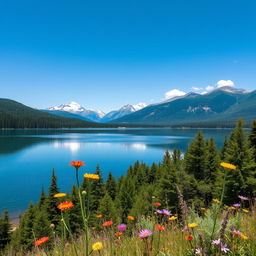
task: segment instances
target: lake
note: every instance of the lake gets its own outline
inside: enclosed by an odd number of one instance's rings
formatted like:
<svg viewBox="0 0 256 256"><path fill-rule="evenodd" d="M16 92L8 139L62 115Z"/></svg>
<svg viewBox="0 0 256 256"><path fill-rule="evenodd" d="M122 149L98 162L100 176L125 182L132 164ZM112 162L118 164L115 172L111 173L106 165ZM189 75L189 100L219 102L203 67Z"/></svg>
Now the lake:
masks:
<svg viewBox="0 0 256 256"><path fill-rule="evenodd" d="M73 129L65 130L61 129L53 130L4 130L0 131L0 187L1 191L0 196L0 211L8 209L12 218L16 217L26 209L29 202L36 202L38 199L43 186L47 192L51 177L52 168L54 168L58 179L58 185L62 192L70 192L72 184L75 183L74 168L68 165L73 160L80 160L85 162L86 166L81 168L80 175L81 181L83 173L88 172L93 172L97 164L99 164L105 178L110 171L117 177L125 173L129 166L133 164L137 160L150 164L161 161L165 151L177 148L184 152L190 142L198 131L198 129L181 129L159 128L137 129ZM206 138L213 137L218 147L221 146L225 138L230 133L230 129L201 129Z"/></svg>

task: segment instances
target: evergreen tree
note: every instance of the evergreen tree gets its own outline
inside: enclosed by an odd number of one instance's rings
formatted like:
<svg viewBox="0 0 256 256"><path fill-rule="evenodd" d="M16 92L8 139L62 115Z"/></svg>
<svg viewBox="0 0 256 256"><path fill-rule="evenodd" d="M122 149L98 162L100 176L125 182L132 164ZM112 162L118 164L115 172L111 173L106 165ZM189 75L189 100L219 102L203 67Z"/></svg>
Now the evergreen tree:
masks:
<svg viewBox="0 0 256 256"><path fill-rule="evenodd" d="M249 135L249 138L250 144L253 149L254 157L256 163L256 120L254 120L252 126L251 131Z"/></svg>
<svg viewBox="0 0 256 256"><path fill-rule="evenodd" d="M250 146L246 135L243 130L243 122L244 121L240 120L237 122L237 126L232 132L229 140L227 149L225 153L225 161L233 164L238 168L233 171L224 170L228 172L227 174L227 181L225 197L225 203L232 203L236 201L238 195L250 194L252 196L256 191L255 187L256 183L255 168L255 163L253 155L253 150Z"/></svg>
<svg viewBox="0 0 256 256"><path fill-rule="evenodd" d="M8 211L5 211L4 214L4 216L0 218L0 253L3 250L10 241L11 239L11 225L9 221L9 216Z"/></svg>
<svg viewBox="0 0 256 256"><path fill-rule="evenodd" d="M49 221L53 224L56 225L59 223L60 219L60 213L57 207L59 200L53 196L58 193L59 193L59 190L57 186L57 176L56 178L54 169L52 169L52 173L51 184L49 188L49 192L48 196L46 200L46 209L48 216Z"/></svg>
<svg viewBox="0 0 256 256"><path fill-rule="evenodd" d="M113 220L113 222L116 222L117 218L117 212L114 203L112 199L108 193L107 192L101 200L100 199L98 213L102 214L104 219L107 221L109 220Z"/></svg>
<svg viewBox="0 0 256 256"><path fill-rule="evenodd" d="M117 189L117 185L114 177L111 172L109 172L108 177L106 181L106 190L108 194L109 194L113 201L114 200L115 200Z"/></svg>
<svg viewBox="0 0 256 256"><path fill-rule="evenodd" d="M185 168L187 172L194 175L197 180L202 180L205 178L206 160L206 149L204 137L201 131L199 131L194 141L192 141L188 148L187 152L185 154Z"/></svg>
<svg viewBox="0 0 256 256"><path fill-rule="evenodd" d="M51 235L51 231L50 224L51 224L48 219L47 213L44 211L40 210L36 210L35 215L35 217L33 221L33 232L36 239L38 239L42 237L48 236L49 238Z"/></svg>
<svg viewBox="0 0 256 256"><path fill-rule="evenodd" d="M38 204L39 209L45 208L44 207L46 203L46 199L47 199L46 195L44 191L44 187L42 187L42 190Z"/></svg>

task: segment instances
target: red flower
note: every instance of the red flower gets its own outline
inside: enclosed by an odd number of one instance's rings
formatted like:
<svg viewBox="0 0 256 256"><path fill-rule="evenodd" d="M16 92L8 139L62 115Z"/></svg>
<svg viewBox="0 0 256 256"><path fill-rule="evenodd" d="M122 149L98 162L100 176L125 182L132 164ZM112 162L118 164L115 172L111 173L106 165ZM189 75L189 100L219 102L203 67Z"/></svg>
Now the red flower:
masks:
<svg viewBox="0 0 256 256"><path fill-rule="evenodd" d="M63 211L64 210L66 210L74 206L74 204L70 201L65 201L67 202L63 202L58 205L57 208Z"/></svg>
<svg viewBox="0 0 256 256"><path fill-rule="evenodd" d="M166 229L164 227L160 225L156 225L155 228L156 230L160 231L164 231Z"/></svg>
<svg viewBox="0 0 256 256"><path fill-rule="evenodd" d="M194 238L193 237L192 235L188 235L184 238L188 241L190 241Z"/></svg>
<svg viewBox="0 0 256 256"><path fill-rule="evenodd" d="M80 167L85 165L83 161L73 161L69 164L72 166L73 166L78 169Z"/></svg>
<svg viewBox="0 0 256 256"><path fill-rule="evenodd" d="M128 216L127 219L129 220L133 220L136 219L132 216Z"/></svg>
<svg viewBox="0 0 256 256"><path fill-rule="evenodd" d="M122 236L123 233L122 232L119 232L115 233L115 236L119 236L118 237Z"/></svg>
<svg viewBox="0 0 256 256"><path fill-rule="evenodd" d="M113 225L113 221L108 221L104 222L102 226L107 227Z"/></svg>
<svg viewBox="0 0 256 256"><path fill-rule="evenodd" d="M155 201L154 206L161 206L161 203L157 202L156 203Z"/></svg>
<svg viewBox="0 0 256 256"><path fill-rule="evenodd" d="M43 244L49 240L49 237L43 237L39 239L34 242L35 247L36 246L40 246L39 245Z"/></svg>

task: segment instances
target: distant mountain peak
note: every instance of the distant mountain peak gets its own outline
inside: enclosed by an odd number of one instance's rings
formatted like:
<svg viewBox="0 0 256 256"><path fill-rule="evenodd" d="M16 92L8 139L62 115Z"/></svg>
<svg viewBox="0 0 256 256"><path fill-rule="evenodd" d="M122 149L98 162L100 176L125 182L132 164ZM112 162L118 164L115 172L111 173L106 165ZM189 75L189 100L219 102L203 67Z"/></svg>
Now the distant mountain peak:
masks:
<svg viewBox="0 0 256 256"><path fill-rule="evenodd" d="M232 86L225 86L221 87L215 90L219 90L231 93L236 93L243 94L250 93L250 91L244 89L231 87Z"/></svg>

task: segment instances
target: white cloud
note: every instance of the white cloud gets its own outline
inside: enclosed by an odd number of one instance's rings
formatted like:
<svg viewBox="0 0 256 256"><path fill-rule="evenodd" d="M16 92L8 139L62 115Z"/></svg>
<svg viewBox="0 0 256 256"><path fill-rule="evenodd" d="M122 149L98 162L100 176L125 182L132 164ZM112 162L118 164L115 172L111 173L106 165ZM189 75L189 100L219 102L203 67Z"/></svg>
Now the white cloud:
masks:
<svg viewBox="0 0 256 256"><path fill-rule="evenodd" d="M204 88L195 87L190 88L194 91L199 91L203 89Z"/></svg>
<svg viewBox="0 0 256 256"><path fill-rule="evenodd" d="M234 82L231 80L219 80L216 85L217 85L218 88L225 86L231 86L231 87L235 86Z"/></svg>
<svg viewBox="0 0 256 256"><path fill-rule="evenodd" d="M212 91L213 89L214 91L214 87L209 85L210 86L205 87L205 90L208 92Z"/></svg>
<svg viewBox="0 0 256 256"><path fill-rule="evenodd" d="M185 95L186 93L177 89L172 89L174 90L171 90L165 93L165 99L170 99L174 97L181 96Z"/></svg>

